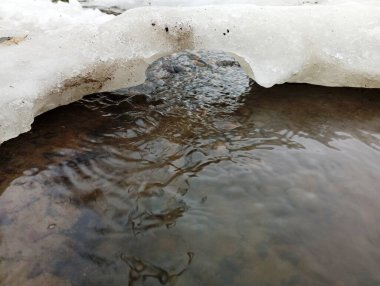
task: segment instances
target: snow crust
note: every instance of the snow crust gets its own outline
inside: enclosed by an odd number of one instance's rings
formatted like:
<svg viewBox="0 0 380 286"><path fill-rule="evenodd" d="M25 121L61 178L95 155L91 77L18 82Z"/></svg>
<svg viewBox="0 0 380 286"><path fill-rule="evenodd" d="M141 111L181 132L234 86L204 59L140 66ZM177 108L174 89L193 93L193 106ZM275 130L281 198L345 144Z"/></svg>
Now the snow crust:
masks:
<svg viewBox="0 0 380 286"><path fill-rule="evenodd" d="M70 4L62 3L54 4L46 0L2 0L0 7L0 37L17 37L21 39L7 45L0 41L0 143L29 130L35 116L60 105L70 103L90 93L135 85L144 81L144 73L150 63L161 56L188 49L222 50L230 53L238 59L248 74L260 85L267 87L286 82L300 82L330 86L343 86L380 88L380 8L377 1L370 1L363 4L356 3L340 4L322 1L330 5L270 6L248 5L225 5L194 7L149 7L132 9L117 17L102 14L96 10L84 10L77 1L71 0ZM270 3L291 3L299 1L271 0ZM256 4L265 1L253 0Z"/></svg>

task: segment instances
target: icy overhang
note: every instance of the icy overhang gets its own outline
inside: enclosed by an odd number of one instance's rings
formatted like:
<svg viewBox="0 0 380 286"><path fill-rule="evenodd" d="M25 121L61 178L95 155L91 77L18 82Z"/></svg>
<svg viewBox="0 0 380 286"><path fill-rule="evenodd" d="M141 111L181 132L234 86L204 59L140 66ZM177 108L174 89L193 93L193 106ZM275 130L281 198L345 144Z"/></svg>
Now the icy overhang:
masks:
<svg viewBox="0 0 380 286"><path fill-rule="evenodd" d="M106 16L97 11L85 11L77 3L56 5L44 0L29 2L17 11L8 8L21 0L5 0L0 9L0 37L17 36L19 40L8 44L0 43L0 143L29 130L35 116L56 107L79 99L86 94L134 85L144 81L144 72L150 63L161 56L187 49L221 50L235 55L246 71L258 84L267 87L288 82L298 82L330 86L342 86L380 88L380 6L354 3L342 5L267 6L247 5L188 7L151 7L132 9L117 17ZM43 8L43 18L38 16Z"/></svg>

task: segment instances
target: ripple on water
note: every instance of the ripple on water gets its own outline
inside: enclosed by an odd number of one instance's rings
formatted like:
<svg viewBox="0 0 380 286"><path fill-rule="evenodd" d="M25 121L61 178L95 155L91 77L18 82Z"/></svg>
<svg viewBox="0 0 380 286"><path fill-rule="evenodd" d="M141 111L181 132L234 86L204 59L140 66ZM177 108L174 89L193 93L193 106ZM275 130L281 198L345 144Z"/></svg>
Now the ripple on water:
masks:
<svg viewBox="0 0 380 286"><path fill-rule="evenodd" d="M380 99L378 90L343 89L300 85L284 85L265 90L249 81L236 62L227 55L201 51L176 54L156 61L147 72L147 82L141 86L86 97L82 101L49 112L37 118L32 131L2 145L0 149L0 244L0 284L11 285L211 285L380 285L380 231L377 224L380 218L379 169Z"/></svg>

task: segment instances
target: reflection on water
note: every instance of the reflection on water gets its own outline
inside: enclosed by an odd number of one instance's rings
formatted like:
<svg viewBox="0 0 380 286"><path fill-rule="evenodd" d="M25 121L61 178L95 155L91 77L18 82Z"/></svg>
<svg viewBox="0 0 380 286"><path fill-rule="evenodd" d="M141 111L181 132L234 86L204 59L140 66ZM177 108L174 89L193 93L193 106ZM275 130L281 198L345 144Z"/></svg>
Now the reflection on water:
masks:
<svg viewBox="0 0 380 286"><path fill-rule="evenodd" d="M148 81L144 85L107 94L92 95L79 102L42 115L37 119L32 131L2 145L0 149L0 285L302 285L365 286L380 285L380 228L378 224L380 217L380 95L378 90L345 89L316 87L305 85L284 85L265 90L250 82L234 60L225 55L201 53L178 54L156 62L148 72Z"/></svg>

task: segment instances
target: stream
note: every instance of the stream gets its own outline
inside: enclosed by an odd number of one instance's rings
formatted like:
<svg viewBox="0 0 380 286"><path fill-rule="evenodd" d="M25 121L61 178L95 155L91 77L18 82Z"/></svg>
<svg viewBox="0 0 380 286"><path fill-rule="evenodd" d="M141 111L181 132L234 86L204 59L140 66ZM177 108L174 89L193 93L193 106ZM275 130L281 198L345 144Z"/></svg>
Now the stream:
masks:
<svg viewBox="0 0 380 286"><path fill-rule="evenodd" d="M380 284L380 170L380 91L368 89L331 88L298 84L287 84L265 89L251 81L232 57L218 52L195 51L175 54L156 61L147 72L147 81L140 86L87 96L80 101L48 112L36 118L31 131L0 146L0 285L191 285L330 286L375 286Z"/></svg>

